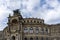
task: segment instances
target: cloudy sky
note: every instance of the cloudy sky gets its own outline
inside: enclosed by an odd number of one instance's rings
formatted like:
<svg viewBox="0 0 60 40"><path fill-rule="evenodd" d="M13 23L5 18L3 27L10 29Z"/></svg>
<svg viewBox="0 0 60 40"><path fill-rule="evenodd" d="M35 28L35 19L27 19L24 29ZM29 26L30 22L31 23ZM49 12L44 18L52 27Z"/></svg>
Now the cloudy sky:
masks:
<svg viewBox="0 0 60 40"><path fill-rule="evenodd" d="M18 9L20 9L21 13L23 17L27 17L27 18L31 17L44 19L46 24L55 24L60 23L60 0L0 0L0 30L3 30L7 25L8 19L7 18L9 14L13 15L13 10Z"/></svg>

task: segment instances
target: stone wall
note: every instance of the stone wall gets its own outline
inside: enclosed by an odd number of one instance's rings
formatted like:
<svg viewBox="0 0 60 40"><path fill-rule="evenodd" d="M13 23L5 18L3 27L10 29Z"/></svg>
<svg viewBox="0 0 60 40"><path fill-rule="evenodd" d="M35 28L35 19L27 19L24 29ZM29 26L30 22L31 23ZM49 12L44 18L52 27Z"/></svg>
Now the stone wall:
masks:
<svg viewBox="0 0 60 40"><path fill-rule="evenodd" d="M3 40L3 31L0 31L0 40Z"/></svg>

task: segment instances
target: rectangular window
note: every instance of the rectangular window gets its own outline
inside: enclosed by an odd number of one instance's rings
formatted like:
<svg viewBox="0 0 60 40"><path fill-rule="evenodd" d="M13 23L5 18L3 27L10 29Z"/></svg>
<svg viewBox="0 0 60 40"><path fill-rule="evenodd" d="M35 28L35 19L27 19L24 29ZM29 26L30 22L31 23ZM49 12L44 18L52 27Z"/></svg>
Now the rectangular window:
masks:
<svg viewBox="0 0 60 40"><path fill-rule="evenodd" d="M30 31L30 33L33 33L33 28L31 26Z"/></svg>
<svg viewBox="0 0 60 40"><path fill-rule="evenodd" d="M37 27L35 32L38 34L39 32L39 27L38 29Z"/></svg>
<svg viewBox="0 0 60 40"><path fill-rule="evenodd" d="M41 29L42 33L43 35L44 33L44 28Z"/></svg>
<svg viewBox="0 0 60 40"><path fill-rule="evenodd" d="M28 28L24 28L24 33L27 33L28 32Z"/></svg>

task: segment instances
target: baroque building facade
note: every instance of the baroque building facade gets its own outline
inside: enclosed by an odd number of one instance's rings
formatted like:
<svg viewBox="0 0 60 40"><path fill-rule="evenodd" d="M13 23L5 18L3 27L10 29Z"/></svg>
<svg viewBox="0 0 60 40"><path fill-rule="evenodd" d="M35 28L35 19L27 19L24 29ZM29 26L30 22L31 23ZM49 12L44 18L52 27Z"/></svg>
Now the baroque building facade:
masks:
<svg viewBox="0 0 60 40"><path fill-rule="evenodd" d="M60 24L51 25L47 24L45 24L43 19L33 18L23 18L20 12L18 11L20 10L15 10L12 12L14 12L13 16L9 15L8 20L8 24L7 22L8 25L3 31L0 35L2 35L3 32L3 35L1 40L59 40L60 40Z"/></svg>

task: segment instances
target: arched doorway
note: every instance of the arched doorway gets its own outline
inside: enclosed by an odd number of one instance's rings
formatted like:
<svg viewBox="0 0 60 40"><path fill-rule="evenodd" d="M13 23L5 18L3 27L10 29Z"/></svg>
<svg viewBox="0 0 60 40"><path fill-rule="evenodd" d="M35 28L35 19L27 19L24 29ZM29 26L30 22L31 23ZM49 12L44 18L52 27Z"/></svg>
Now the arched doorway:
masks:
<svg viewBox="0 0 60 40"><path fill-rule="evenodd" d="M15 36L12 36L12 40L15 40Z"/></svg>
<svg viewBox="0 0 60 40"><path fill-rule="evenodd" d="M33 40L32 36L30 39L31 40Z"/></svg>
<svg viewBox="0 0 60 40"><path fill-rule="evenodd" d="M24 38L24 40L27 40L27 38Z"/></svg>

